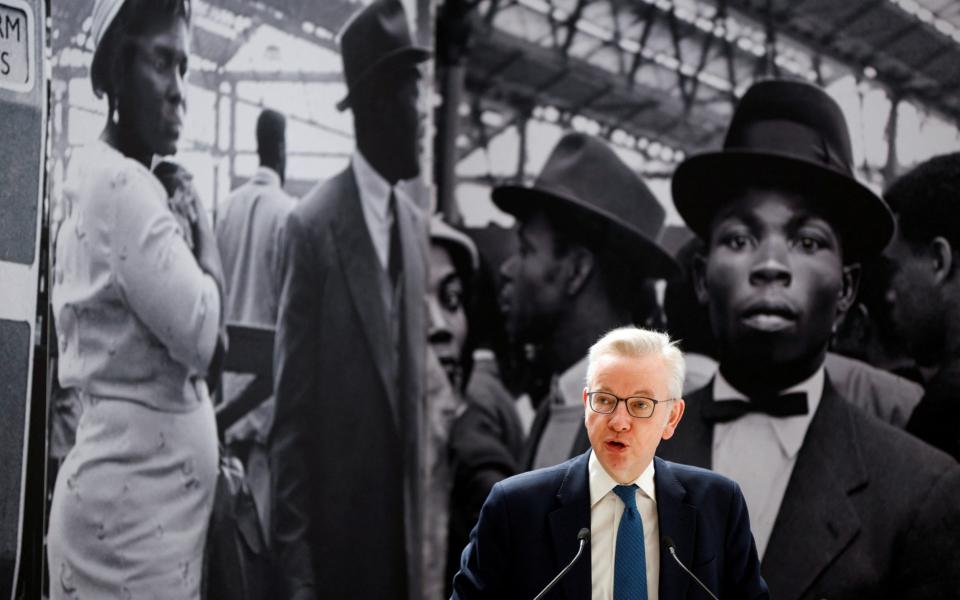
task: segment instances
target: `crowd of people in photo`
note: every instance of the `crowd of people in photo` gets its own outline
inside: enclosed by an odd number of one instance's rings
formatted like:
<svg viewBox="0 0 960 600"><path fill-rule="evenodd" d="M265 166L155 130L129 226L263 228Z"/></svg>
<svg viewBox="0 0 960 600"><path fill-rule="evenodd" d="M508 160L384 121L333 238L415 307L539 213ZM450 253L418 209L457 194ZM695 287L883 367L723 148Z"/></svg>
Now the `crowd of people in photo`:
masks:
<svg viewBox="0 0 960 600"><path fill-rule="evenodd" d="M350 19L339 38L347 95L336 106L351 112L356 145L347 167L297 200L285 192L286 118L265 108L255 124L260 165L253 177L230 194L214 226L186 171L171 160L183 131L191 27L191 0L94 0L92 86L109 108L101 138L73 154L64 189L64 220L55 237L52 297L59 387L80 402L74 442L58 468L46 534L50 598L218 598L238 582L248 598L520 598L491 566L507 559L483 553L475 528L494 486L512 476L579 458L591 450L591 420L584 417L590 348L608 332L632 325L664 330L683 352L683 420L657 450L659 458L724 474L742 490L761 573L774 599L960 598L960 153L938 156L913 167L878 194L856 179L847 123L837 103L815 84L781 79L758 81L738 101L721 149L690 156L672 174L672 201L692 235L676 253L661 245L667 212L638 174L599 136L567 131L532 182L493 187L492 202L516 221L512 230L468 230L426 210L402 182L421 176L421 68L432 52L416 44L399 0L374 0ZM212 522L249 542L233 564L267 564L250 583L211 578ZM255 508L251 518L212 519L228 457L243 464L241 486ZM717 576L722 598L747 589ZM223 410L242 405L241 415L225 423Z"/></svg>

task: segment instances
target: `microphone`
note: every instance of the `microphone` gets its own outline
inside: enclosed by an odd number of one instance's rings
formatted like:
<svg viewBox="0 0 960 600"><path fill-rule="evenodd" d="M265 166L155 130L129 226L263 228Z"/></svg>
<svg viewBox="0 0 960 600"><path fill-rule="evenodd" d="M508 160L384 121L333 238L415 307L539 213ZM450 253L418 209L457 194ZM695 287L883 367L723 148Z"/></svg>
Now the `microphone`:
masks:
<svg viewBox="0 0 960 600"><path fill-rule="evenodd" d="M703 582L692 573L679 559L676 554L676 547L674 542L670 536L662 536L662 544L673 558L676 563L695 581L696 581L703 590L714 600L718 600L718 599Z"/></svg>
<svg viewBox="0 0 960 600"><path fill-rule="evenodd" d="M575 556L558 574L554 579L550 581L547 585L533 600L541 600L569 570L570 570L580 557L586 544L590 539L590 530L587 528L581 528L576 536L579 543L579 547Z"/></svg>

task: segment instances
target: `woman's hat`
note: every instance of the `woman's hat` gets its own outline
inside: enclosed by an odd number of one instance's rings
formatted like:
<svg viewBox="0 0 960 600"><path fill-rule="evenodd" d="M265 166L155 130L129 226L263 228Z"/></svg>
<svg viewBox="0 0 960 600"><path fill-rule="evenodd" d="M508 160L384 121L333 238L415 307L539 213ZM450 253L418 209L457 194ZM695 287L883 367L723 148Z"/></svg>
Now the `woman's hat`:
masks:
<svg viewBox="0 0 960 600"><path fill-rule="evenodd" d="M627 166L606 143L595 137L575 132L564 135L550 155L541 173L531 187L508 185L495 188L492 194L494 203L503 210L521 218L534 208L572 211L583 218L603 221L610 242L624 258L637 261L642 267L644 275L659 278L671 278L680 272L673 258L657 244L664 229L665 211L638 175Z"/></svg>
<svg viewBox="0 0 960 600"><path fill-rule="evenodd" d="M91 63L91 76L95 95L99 98L103 96L105 83L102 79L99 63L101 59L101 44L107 31L124 5L125 0L95 0L91 17L91 34L94 44L93 59Z"/></svg>
<svg viewBox="0 0 960 600"><path fill-rule="evenodd" d="M767 80L752 85L736 107L722 150L692 156L678 166L671 181L675 206L689 227L703 239L709 239L711 223L718 210L731 200L731 194L752 184L775 185L782 181L785 189L796 191L818 204L824 215L837 228L843 241L845 257L854 260L879 253L893 234L894 221L889 209L880 197L855 179L850 138L843 114L837 103L819 87L801 81Z"/></svg>
<svg viewBox="0 0 960 600"><path fill-rule="evenodd" d="M443 219L439 214L434 214L431 219L429 235L432 242L442 245L450 251L455 267L463 278L470 278L475 275L479 267L479 255L475 244L468 236L447 223Z"/></svg>
<svg viewBox="0 0 960 600"><path fill-rule="evenodd" d="M348 95L337 103L337 108L342 111L349 107L351 94L369 80L390 69L407 64L416 64L429 59L432 53L429 49L414 45L404 9L398 0L377 0L358 12L344 27L340 35L340 44Z"/></svg>

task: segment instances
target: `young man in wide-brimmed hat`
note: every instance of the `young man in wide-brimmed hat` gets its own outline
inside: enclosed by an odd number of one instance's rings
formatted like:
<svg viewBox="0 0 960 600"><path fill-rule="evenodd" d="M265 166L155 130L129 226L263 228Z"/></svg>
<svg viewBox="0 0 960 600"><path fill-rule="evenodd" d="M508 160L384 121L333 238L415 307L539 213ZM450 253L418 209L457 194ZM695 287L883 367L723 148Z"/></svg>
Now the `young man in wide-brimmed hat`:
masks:
<svg viewBox="0 0 960 600"><path fill-rule="evenodd" d="M426 220L398 183L419 175L418 64L429 58L429 51L413 44L404 10L398 0L378 0L363 8L345 27L340 40L348 95L337 106L352 110L357 148L347 169L316 186L293 210L286 223L288 265L283 284L275 349L276 415L271 437L271 464L274 471L274 542L288 597L389 598L412 599L421 597L423 384L425 350Z"/></svg>
<svg viewBox="0 0 960 600"><path fill-rule="evenodd" d="M501 270L504 280L502 300L509 328L517 343L536 344L540 353L538 361L553 379L549 395L540 403L528 442L524 468L553 466L583 452L588 446L582 415L582 392L588 347L606 331L632 323L632 315L644 277L667 278L679 272L675 262L657 243L664 225L665 211L642 181L601 139L581 133L568 133L558 142L533 186L500 186L492 192L495 204L518 219L519 251L504 263Z"/></svg>
<svg viewBox="0 0 960 600"><path fill-rule="evenodd" d="M658 452L670 460L711 468L737 481L743 489L771 597L788 600L830 598L953 598L960 587L960 539L956 534L960 525L960 467L946 455L857 409L835 389L824 369L824 358L833 328L856 295L859 260L879 254L892 236L893 218L883 201L853 177L849 135L840 108L824 91L807 83L765 80L750 88L737 106L722 150L692 157L679 166L673 180L674 201L685 222L706 241L706 251L697 268L696 283L700 300L707 305L718 346L719 372L707 386L687 396L686 424Z"/></svg>

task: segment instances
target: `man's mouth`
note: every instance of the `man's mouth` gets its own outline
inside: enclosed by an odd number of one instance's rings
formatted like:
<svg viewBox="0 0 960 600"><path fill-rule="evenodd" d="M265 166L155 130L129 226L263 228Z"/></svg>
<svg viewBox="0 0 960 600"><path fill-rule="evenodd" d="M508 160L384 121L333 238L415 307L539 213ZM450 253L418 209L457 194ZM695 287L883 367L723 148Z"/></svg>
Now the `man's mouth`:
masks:
<svg viewBox="0 0 960 600"><path fill-rule="evenodd" d="M616 453L623 452L627 449L628 445L618 440L607 440L604 444L607 449L608 450Z"/></svg>
<svg viewBox="0 0 960 600"><path fill-rule="evenodd" d="M782 330L787 328L793 326L797 319L797 313L785 304L759 304L749 308L742 314L742 320L746 326L760 331L773 332Z"/></svg>
<svg viewBox="0 0 960 600"><path fill-rule="evenodd" d="M179 137L182 131L182 122L175 120L168 120L165 124L166 133L173 137Z"/></svg>
<svg viewBox="0 0 960 600"><path fill-rule="evenodd" d="M452 355L440 355L438 352L438 358L441 365L445 370L449 373L457 372L460 367L460 361Z"/></svg>
<svg viewBox="0 0 960 600"><path fill-rule="evenodd" d="M510 295L509 288L505 287L501 291L498 297L499 303L499 307L502 314L506 315L510 313L511 307Z"/></svg>

